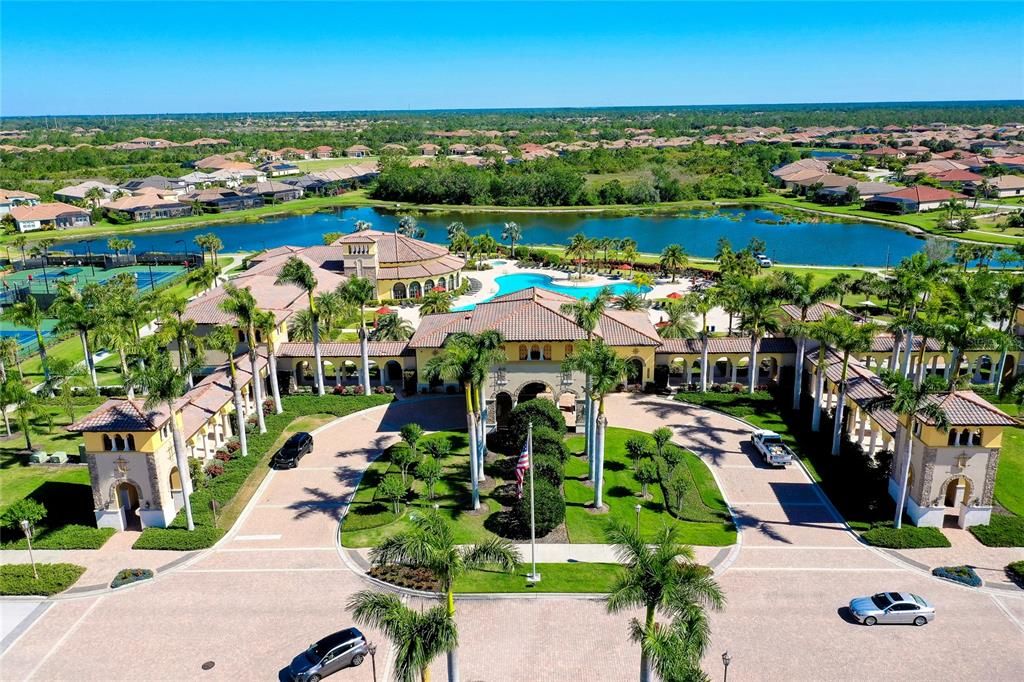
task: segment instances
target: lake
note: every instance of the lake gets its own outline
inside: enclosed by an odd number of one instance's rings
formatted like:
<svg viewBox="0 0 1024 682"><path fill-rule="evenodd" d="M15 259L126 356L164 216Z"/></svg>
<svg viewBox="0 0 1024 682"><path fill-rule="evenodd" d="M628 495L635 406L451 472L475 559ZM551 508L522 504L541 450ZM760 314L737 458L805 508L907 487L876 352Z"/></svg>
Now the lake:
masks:
<svg viewBox="0 0 1024 682"><path fill-rule="evenodd" d="M715 255L720 236L729 239L736 249L744 246L753 237L767 242L767 255L782 263L828 266L885 266L921 250L924 241L907 233L878 224L790 221L765 208L725 208L712 212L685 211L642 216L610 216L599 213L488 213L426 212L416 218L431 242L447 243L446 225L459 219L474 236L488 230L499 241L502 224L509 219L518 222L523 232L523 244L564 245L577 231L593 237L635 238L640 252L659 253L667 243L680 243L691 256L710 258ZM398 224L397 214L377 208L363 207L305 215L271 218L258 222L125 234L134 241L136 252L156 250L167 252L195 251L194 236L212 231L224 242L224 252L252 251L284 245L307 246L322 243L322 234L333 231L351 232L357 219L371 222L376 229L391 230ZM71 240L59 246L84 253L85 246ZM93 252L105 247L105 236L92 243ZM783 220L785 224L766 224Z"/></svg>

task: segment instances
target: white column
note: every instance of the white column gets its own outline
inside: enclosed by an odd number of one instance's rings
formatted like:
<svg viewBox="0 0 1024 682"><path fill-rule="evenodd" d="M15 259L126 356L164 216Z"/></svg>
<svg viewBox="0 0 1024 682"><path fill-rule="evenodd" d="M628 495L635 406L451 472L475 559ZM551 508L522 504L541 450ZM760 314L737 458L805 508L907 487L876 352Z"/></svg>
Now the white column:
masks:
<svg viewBox="0 0 1024 682"><path fill-rule="evenodd" d="M874 456L876 451L878 435L879 433L877 429L872 428L870 434L870 439L869 443L868 452L869 456Z"/></svg>
<svg viewBox="0 0 1024 682"><path fill-rule="evenodd" d="M341 369L342 369L340 364L334 364L335 374L335 384L340 386L341 382Z"/></svg>
<svg viewBox="0 0 1024 682"><path fill-rule="evenodd" d="M735 362L731 362L732 371L731 372L731 383L737 383L737 366Z"/></svg>

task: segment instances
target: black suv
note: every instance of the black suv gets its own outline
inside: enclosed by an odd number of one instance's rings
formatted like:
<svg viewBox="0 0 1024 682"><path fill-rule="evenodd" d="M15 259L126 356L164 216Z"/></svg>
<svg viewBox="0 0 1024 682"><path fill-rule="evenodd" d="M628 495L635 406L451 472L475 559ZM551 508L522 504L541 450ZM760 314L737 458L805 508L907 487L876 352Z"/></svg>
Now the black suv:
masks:
<svg viewBox="0 0 1024 682"><path fill-rule="evenodd" d="M273 456L273 467L281 469L295 468L302 457L313 450L313 438L309 433L303 432L293 434L277 453Z"/></svg>

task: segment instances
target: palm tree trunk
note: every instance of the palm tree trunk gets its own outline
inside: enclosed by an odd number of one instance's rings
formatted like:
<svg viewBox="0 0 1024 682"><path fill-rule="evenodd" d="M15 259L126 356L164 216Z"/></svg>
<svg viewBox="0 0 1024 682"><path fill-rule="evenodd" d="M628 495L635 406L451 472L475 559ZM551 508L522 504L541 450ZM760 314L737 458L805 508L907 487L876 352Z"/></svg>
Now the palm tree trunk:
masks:
<svg viewBox="0 0 1024 682"><path fill-rule="evenodd" d="M802 375L806 345L806 338L802 334L798 339L794 378L794 388L792 410L799 410L801 404L802 390Z"/></svg>
<svg viewBox="0 0 1024 682"><path fill-rule="evenodd" d="M907 440L907 446L905 456L905 460L901 468L899 496L896 502L896 509L894 521L894 528L898 529L901 528L902 519L907 493L910 464L912 455L913 439L912 429L909 425L912 422L913 416L908 417L908 427L905 432L905 436Z"/></svg>
<svg viewBox="0 0 1024 682"><path fill-rule="evenodd" d="M127 385L127 397L133 400L135 396L134 389L128 381L129 372L127 362L126 355L122 347L118 350L119 355L123 382Z"/></svg>
<svg viewBox="0 0 1024 682"><path fill-rule="evenodd" d="M8 413L7 415L6 405L2 405L4 406L0 406L0 414L2 412L5 429L5 433L8 438L12 435L12 431L10 423Z"/></svg>
<svg viewBox="0 0 1024 682"><path fill-rule="evenodd" d="M817 370L815 398L813 402L812 419L812 432L820 432L820 423L823 404L823 396L825 385L826 368L827 358L827 351L824 343L821 343L819 349L818 365Z"/></svg>
<svg viewBox="0 0 1024 682"><path fill-rule="evenodd" d="M485 469L485 459L487 450L486 435L486 426L487 412L486 403L483 396L483 384L481 383L476 386L476 392L475 396L476 404L476 411L479 416L478 425L478 446L477 453L478 481L481 483L486 480Z"/></svg>
<svg viewBox="0 0 1024 682"><path fill-rule="evenodd" d="M703 394L707 391L709 371L707 366L708 362L708 345L709 343L707 330L705 324L705 331L702 338L701 361L700 390Z"/></svg>
<svg viewBox="0 0 1024 682"><path fill-rule="evenodd" d="M928 338L926 335L921 338L921 347L918 356L918 365L914 381L914 386L920 386L924 378L925 370L925 361L924 357L925 353L925 349Z"/></svg>
<svg viewBox="0 0 1024 682"><path fill-rule="evenodd" d="M472 506L473 510L477 510L480 504L479 495L478 470L474 462L475 453L477 452L477 430L475 424L475 416L473 408L472 387L470 382L464 382L464 387L466 406L466 411L467 425L470 443L469 445L470 459L469 464L471 480L472 494Z"/></svg>
<svg viewBox="0 0 1024 682"><path fill-rule="evenodd" d="M317 392L322 397L325 393L323 372L320 345L319 321L314 313L312 321L313 345L316 369L315 377Z"/></svg>
<svg viewBox="0 0 1024 682"><path fill-rule="evenodd" d="M849 352L844 353L843 367L840 384L839 397L834 417L833 433L831 454L837 457L840 453L840 445L842 430L842 422L845 405L844 404L846 393L846 383L849 361Z"/></svg>
<svg viewBox="0 0 1024 682"><path fill-rule="evenodd" d="M457 647L454 647L447 652L447 664L448 678L449 682L459 682L458 655ZM455 605L453 591L450 585L446 595L446 607L449 616L454 623L455 616Z"/></svg>
<svg viewBox="0 0 1024 682"><path fill-rule="evenodd" d="M36 330L37 344L39 348L40 358L44 374L44 380L48 383L50 379L50 375L48 363L48 359L44 340L40 329L37 326Z"/></svg>
<svg viewBox="0 0 1024 682"><path fill-rule="evenodd" d="M651 682L652 678L652 674L650 657L646 647L642 641L641 644L640 677L640 682ZM644 633L648 635L652 632L655 622L655 612L652 604L648 604L646 608L645 626Z"/></svg>
<svg viewBox="0 0 1024 682"><path fill-rule="evenodd" d="M361 381L364 387L364 395L368 396L372 393L370 385L369 369L368 362L368 342L364 318L364 310L360 306L360 325L359 334L361 362ZM378 368L381 373L381 379L383 383L383 368Z"/></svg>
<svg viewBox="0 0 1024 682"><path fill-rule="evenodd" d="M277 373L277 359L272 344L268 338L268 351L269 371L272 391L276 414L281 414L283 411L280 394L279 383Z"/></svg>
<svg viewBox="0 0 1024 682"><path fill-rule="evenodd" d="M752 395L755 391L755 384L759 373L757 365L757 352L758 338L756 330L752 331L748 370L748 393Z"/></svg>
<svg viewBox="0 0 1024 682"><path fill-rule="evenodd" d="M594 482L594 509L601 510L603 507L602 489L603 485L603 472L605 437L607 422L604 412L604 399L602 395L599 404L597 422L596 428L597 432L595 456L597 461L595 469L596 475Z"/></svg>
<svg viewBox="0 0 1024 682"><path fill-rule="evenodd" d="M176 421L176 415L172 401L167 402L170 415L173 445L180 477L182 484L183 501L186 515L187 528L190 532L195 529L190 498L193 489L189 467L181 432Z"/></svg>
<svg viewBox="0 0 1024 682"><path fill-rule="evenodd" d="M910 358L913 353L913 341L914 337L912 329L908 329L905 335L905 349L903 353L900 370L900 374L905 378L909 376L909 372Z"/></svg>
<svg viewBox="0 0 1024 682"><path fill-rule="evenodd" d="M80 339L82 344L87 370L89 373L92 384L95 390L98 392L99 388L94 362L89 347L87 331L80 331Z"/></svg>
<svg viewBox="0 0 1024 682"><path fill-rule="evenodd" d="M956 372L959 368L960 360L960 349L958 346L954 346L952 350L950 362L945 368L944 377L947 382L954 382L956 378ZM1004 359L1005 357L1005 350L1004 352Z"/></svg>
<svg viewBox="0 0 1024 682"><path fill-rule="evenodd" d="M245 417L241 393L237 382L237 378L233 359L230 362L230 371L233 403L235 412L236 428L240 446L240 451L243 457L248 456L247 441L247 436L245 428Z"/></svg>
<svg viewBox="0 0 1024 682"><path fill-rule="evenodd" d="M256 363L256 356L255 347L251 345L249 353L250 367L252 375L253 391L256 404L256 411L258 428L261 434L266 432L266 426L263 411L263 398L262 383Z"/></svg>
<svg viewBox="0 0 1024 682"><path fill-rule="evenodd" d="M1002 380L1005 369L1005 365L1007 358L1008 351L1006 347L1004 347L1001 352L1000 359L998 365L997 373L995 379L995 392L998 397L1001 390L1002 384Z"/></svg>
<svg viewBox="0 0 1024 682"><path fill-rule="evenodd" d="M592 380L591 375L587 373L585 381L584 421L585 451L587 456L588 468L588 477L592 482L595 478L593 452L593 442L592 421L593 403L591 393Z"/></svg>
<svg viewBox="0 0 1024 682"><path fill-rule="evenodd" d="M897 329L894 333L892 354L890 358L889 369L895 372L900 359L900 355L902 340L902 333Z"/></svg>
<svg viewBox="0 0 1024 682"><path fill-rule="evenodd" d="M179 366L183 369L187 366L188 362L185 343L186 344L184 337L178 337ZM194 382L191 371L187 373L186 379L188 388L190 389L194 387Z"/></svg>

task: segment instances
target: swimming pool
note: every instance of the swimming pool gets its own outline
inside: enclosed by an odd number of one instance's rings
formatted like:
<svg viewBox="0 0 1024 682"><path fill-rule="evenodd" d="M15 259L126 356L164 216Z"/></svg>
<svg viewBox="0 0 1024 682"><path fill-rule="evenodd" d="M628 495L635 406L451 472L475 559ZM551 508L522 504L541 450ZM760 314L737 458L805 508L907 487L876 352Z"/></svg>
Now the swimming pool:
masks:
<svg viewBox="0 0 1024 682"><path fill-rule="evenodd" d="M499 276L495 280L498 286L498 291L492 297L487 300L533 287L541 288L577 298L590 298L597 294L604 287L596 285L592 286L569 286L555 282L551 276L535 273L518 273ZM609 285L614 295L621 295L627 292L643 292L644 290L630 282L620 282ZM475 305L469 305L456 309L460 311L472 309Z"/></svg>

